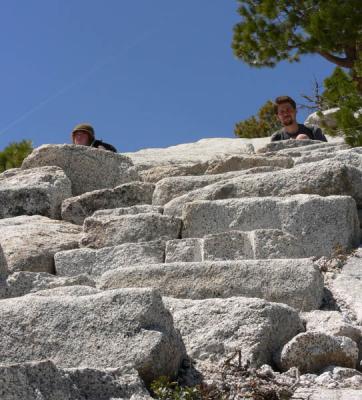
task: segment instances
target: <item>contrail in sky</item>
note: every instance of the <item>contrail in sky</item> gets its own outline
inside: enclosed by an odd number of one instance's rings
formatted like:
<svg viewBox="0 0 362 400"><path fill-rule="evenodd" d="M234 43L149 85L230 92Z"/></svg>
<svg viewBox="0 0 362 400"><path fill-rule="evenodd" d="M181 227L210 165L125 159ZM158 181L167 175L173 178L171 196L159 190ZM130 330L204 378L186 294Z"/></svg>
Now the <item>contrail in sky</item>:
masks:
<svg viewBox="0 0 362 400"><path fill-rule="evenodd" d="M143 41L148 37L158 31L158 30L154 30L146 32L138 38L132 43L123 49L119 54L108 57L109 58L100 63L97 63L88 71L77 79L73 80L62 88L55 92L16 119L0 130L0 135L2 135L8 131L11 128L27 118L50 102L67 92L82 82L88 79L92 75L112 62L117 56L122 55L126 53L133 48Z"/></svg>

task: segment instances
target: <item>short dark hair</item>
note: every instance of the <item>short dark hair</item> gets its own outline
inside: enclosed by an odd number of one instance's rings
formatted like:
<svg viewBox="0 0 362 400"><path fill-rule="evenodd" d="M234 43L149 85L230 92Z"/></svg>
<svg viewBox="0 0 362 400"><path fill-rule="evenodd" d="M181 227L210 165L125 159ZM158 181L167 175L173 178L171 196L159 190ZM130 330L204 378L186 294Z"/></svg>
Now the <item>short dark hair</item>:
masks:
<svg viewBox="0 0 362 400"><path fill-rule="evenodd" d="M277 114L278 112L278 106L281 104L285 103L289 103L293 108L294 109L296 109L296 103L291 97L287 96L280 96L276 98L274 102L274 113Z"/></svg>

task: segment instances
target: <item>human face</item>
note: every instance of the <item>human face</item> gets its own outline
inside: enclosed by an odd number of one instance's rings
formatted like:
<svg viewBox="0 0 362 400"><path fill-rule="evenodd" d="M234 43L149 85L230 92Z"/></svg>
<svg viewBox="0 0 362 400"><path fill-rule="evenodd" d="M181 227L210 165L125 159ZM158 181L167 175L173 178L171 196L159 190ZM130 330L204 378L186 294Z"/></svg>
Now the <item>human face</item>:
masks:
<svg viewBox="0 0 362 400"><path fill-rule="evenodd" d="M79 145L83 145L87 146L91 143L89 143L90 139L89 132L80 130L73 133L73 138L74 144Z"/></svg>
<svg viewBox="0 0 362 400"><path fill-rule="evenodd" d="M286 102L279 105L278 106L278 111L277 116L280 122L281 122L283 126L288 126L292 125L296 123L296 110L294 109L290 103Z"/></svg>

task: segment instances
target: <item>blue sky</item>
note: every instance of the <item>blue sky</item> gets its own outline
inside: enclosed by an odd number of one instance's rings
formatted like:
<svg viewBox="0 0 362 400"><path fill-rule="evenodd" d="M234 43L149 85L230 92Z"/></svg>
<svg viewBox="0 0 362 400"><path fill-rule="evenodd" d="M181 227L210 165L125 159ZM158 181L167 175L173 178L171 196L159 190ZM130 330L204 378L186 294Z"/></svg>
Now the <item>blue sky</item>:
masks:
<svg viewBox="0 0 362 400"><path fill-rule="evenodd" d="M30 138L35 146L47 143L69 143L71 128L79 122L91 122L95 128L97 137L115 145L120 152L152 147L164 147L208 137L234 137L233 128L235 123L256 113L264 101L286 93L300 101L300 93L312 94L314 77L320 82L333 71L334 65L317 56L305 56L300 63L281 63L275 68L252 69L233 56L231 48L232 28L239 20L236 1L216 0L105 0L1 0L0 45L1 53L0 150L13 141ZM307 113L299 111L301 121Z"/></svg>

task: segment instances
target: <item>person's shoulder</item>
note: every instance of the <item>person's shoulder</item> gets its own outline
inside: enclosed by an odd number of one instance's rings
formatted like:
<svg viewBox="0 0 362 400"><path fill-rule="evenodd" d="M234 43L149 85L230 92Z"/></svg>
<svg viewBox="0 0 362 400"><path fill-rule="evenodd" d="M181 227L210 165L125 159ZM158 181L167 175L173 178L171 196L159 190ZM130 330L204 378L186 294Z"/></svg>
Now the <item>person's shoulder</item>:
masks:
<svg viewBox="0 0 362 400"><path fill-rule="evenodd" d="M271 142L276 141L282 140L282 129L275 131L271 136Z"/></svg>
<svg viewBox="0 0 362 400"><path fill-rule="evenodd" d="M323 141L327 142L327 140L325 136L322 131L321 127L317 126L319 125L311 124L300 124L304 127L308 129L312 132L313 138L315 140Z"/></svg>
<svg viewBox="0 0 362 400"><path fill-rule="evenodd" d="M112 145L108 143L102 141L102 140L97 139L92 143L92 147L99 148L103 148L109 151L111 151L117 153L117 149Z"/></svg>

